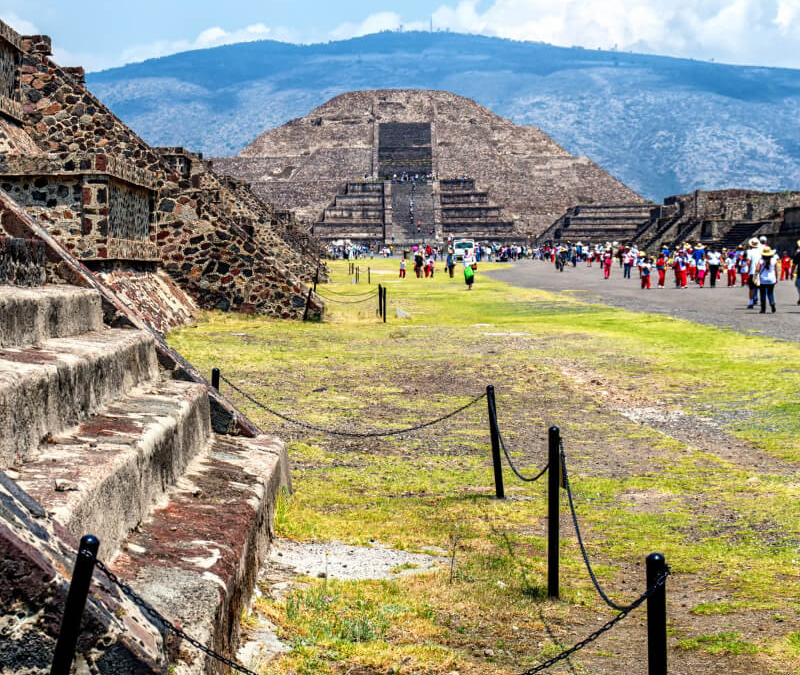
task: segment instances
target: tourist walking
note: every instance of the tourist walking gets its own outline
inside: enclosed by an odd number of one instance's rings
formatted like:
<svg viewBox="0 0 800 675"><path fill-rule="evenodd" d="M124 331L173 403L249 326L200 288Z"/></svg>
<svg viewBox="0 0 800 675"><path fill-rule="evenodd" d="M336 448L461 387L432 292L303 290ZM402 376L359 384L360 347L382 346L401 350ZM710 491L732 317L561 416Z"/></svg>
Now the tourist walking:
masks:
<svg viewBox="0 0 800 675"><path fill-rule="evenodd" d="M450 279L454 277L455 260L454 253L453 249L448 249L446 261L446 266L449 272Z"/></svg>
<svg viewBox="0 0 800 675"><path fill-rule="evenodd" d="M406 262L405 258L404 258L400 260L399 278L404 279L406 276Z"/></svg>
<svg viewBox="0 0 800 675"><path fill-rule="evenodd" d="M651 289L651 283L650 279L651 275L651 265L649 257L645 256L642 260L639 266L641 283L641 289Z"/></svg>
<svg viewBox="0 0 800 675"><path fill-rule="evenodd" d="M612 255L610 251L605 251L603 259L603 269L604 279L609 279L610 275L613 259Z"/></svg>
<svg viewBox="0 0 800 675"><path fill-rule="evenodd" d="M464 272L465 282L469 291L471 291L475 278L475 271L477 267L476 263L469 260L465 256L464 263Z"/></svg>
<svg viewBox="0 0 800 675"><path fill-rule="evenodd" d="M719 275L720 267L722 260L721 254L720 254L715 246L712 246L710 251L707 255L709 281L709 285L711 288L715 288L717 279Z"/></svg>
<svg viewBox="0 0 800 675"><path fill-rule="evenodd" d="M767 300L769 302L772 312L776 313L776 306L774 296L774 288L778 280L777 266L778 258L774 251L768 246L763 248L761 258L757 264L755 272L761 308L759 313L765 313Z"/></svg>
<svg viewBox="0 0 800 675"><path fill-rule="evenodd" d="M656 261L655 266L658 277L657 288L665 288L666 264L666 259L663 250L659 255Z"/></svg>
<svg viewBox="0 0 800 675"><path fill-rule="evenodd" d="M758 289L758 280L756 276L756 269L761 259L761 255L763 248L757 238L752 238L749 242L749 249L746 255L748 263L748 286L749 300L748 309L753 309L757 301Z"/></svg>

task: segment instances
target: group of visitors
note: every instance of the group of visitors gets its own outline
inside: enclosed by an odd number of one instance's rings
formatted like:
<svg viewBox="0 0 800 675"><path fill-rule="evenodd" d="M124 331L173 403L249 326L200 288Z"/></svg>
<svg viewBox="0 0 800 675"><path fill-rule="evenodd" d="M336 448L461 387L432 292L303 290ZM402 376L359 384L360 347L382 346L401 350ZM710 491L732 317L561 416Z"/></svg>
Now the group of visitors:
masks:
<svg viewBox="0 0 800 675"><path fill-rule="evenodd" d="M731 250L714 246L707 248L701 243L686 243L673 249L665 246L654 256L639 250L636 246L592 245L561 243L539 247L534 253L535 259L548 260L561 272L568 263L575 267L579 262L585 262L589 268L597 261L605 279L610 278L615 261L622 270L623 278L631 278L633 269L637 270L642 290L651 289L655 278L655 288L665 288L668 270L672 270L675 288L686 289L691 282L700 288L713 288L725 277L728 287L739 285L748 287L748 308L752 309L759 305L761 313L766 313L767 305L774 314L776 307L774 293L775 285L781 280L795 280L800 305L800 239L793 256L788 251L778 252L769 246L767 237L751 238L748 243Z"/></svg>

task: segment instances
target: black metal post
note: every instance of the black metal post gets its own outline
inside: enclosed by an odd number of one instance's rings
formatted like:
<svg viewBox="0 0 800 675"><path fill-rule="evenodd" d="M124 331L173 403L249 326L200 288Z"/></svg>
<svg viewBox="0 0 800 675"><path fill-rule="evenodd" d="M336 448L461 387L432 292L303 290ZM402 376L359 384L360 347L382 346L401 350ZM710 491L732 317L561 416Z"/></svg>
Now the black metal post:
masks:
<svg viewBox="0 0 800 675"><path fill-rule="evenodd" d="M308 317L311 299L312 294L313 290L310 288L308 292L304 313L303 320L304 322L307 321Z"/></svg>
<svg viewBox="0 0 800 675"><path fill-rule="evenodd" d="M492 458L497 499L505 499L504 491L502 469L502 461L500 452L499 429L497 419L495 393L493 385L488 385L486 389L490 431Z"/></svg>
<svg viewBox="0 0 800 675"><path fill-rule="evenodd" d="M372 268L368 267L368 285L371 285L371 269Z"/></svg>
<svg viewBox="0 0 800 675"><path fill-rule="evenodd" d="M360 267L356 267L356 284L359 284L360 282Z"/></svg>
<svg viewBox="0 0 800 675"><path fill-rule="evenodd" d="M548 508L548 597L559 599L559 507L561 480L560 439L560 429L554 426L549 429Z"/></svg>
<svg viewBox="0 0 800 675"><path fill-rule="evenodd" d="M319 265L316 270L313 289L316 294L317 289L317 285L319 280Z"/></svg>
<svg viewBox="0 0 800 675"><path fill-rule="evenodd" d="M663 583L647 600L648 642L648 675L667 675L667 644L666 595L666 587ZM646 577L647 589L651 588L664 573L666 569L666 564L664 556L658 553L651 553L646 560Z"/></svg>
<svg viewBox="0 0 800 675"><path fill-rule="evenodd" d="M220 368L212 368L212 386L218 393L220 386Z"/></svg>
<svg viewBox="0 0 800 675"><path fill-rule="evenodd" d="M383 323L386 323L387 319L387 288L383 286Z"/></svg>
<svg viewBox="0 0 800 675"><path fill-rule="evenodd" d="M81 627L81 622L89 590L100 542L94 535L87 535L81 539L71 582L67 598L58 639L54 653L51 668L51 675L69 675L71 668Z"/></svg>
<svg viewBox="0 0 800 675"><path fill-rule="evenodd" d="M383 313L383 292L382 285L378 284L378 314L382 319Z"/></svg>

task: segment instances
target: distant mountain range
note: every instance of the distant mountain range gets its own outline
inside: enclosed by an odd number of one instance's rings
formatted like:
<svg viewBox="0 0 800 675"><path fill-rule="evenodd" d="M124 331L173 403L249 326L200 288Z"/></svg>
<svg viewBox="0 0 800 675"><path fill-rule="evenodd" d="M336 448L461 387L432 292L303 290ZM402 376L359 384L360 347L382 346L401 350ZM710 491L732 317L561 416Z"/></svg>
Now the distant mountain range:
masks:
<svg viewBox="0 0 800 675"><path fill-rule="evenodd" d="M87 75L88 86L118 115L152 145L181 145L209 156L235 155L263 131L302 116L337 94L359 89L390 88L440 89L468 97L517 123L538 126L572 154L589 157L643 196L660 202L664 196L704 189L735 187L775 191L800 188L800 70L736 66L648 55L571 48L444 32L386 32L350 40L305 46L266 41L246 43L178 54Z"/></svg>

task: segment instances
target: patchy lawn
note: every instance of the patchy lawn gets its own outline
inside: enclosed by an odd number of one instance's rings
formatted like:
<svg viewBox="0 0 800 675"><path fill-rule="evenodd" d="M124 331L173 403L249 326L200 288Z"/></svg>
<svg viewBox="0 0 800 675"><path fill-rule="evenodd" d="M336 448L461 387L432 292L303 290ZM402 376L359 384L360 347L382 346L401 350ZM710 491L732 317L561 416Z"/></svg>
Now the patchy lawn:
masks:
<svg viewBox="0 0 800 675"><path fill-rule="evenodd" d="M797 463L800 458L800 346L663 317L583 303L568 296L515 288L486 279L482 263L473 292L438 272L435 280L396 279L397 261L359 261L388 290L389 320L384 326L375 315L378 300L355 304L330 303L325 322L301 324L209 312L196 326L172 333L169 342L205 371L214 366L275 410L315 425L349 431L394 430L439 417L479 396L488 384L496 386L500 426L517 464L529 475L546 464L546 427L560 425L585 541L602 584L617 602L632 601L644 588L644 557L653 550L664 553L673 570L668 586L671 673L800 673L800 507ZM295 492L279 504L277 524L280 536L301 541L379 542L412 552L434 547L455 558L454 569L381 581L298 579L288 596L266 593L255 608L274 623L292 651L271 664L270 673L518 673L578 641L612 616L591 587L562 501L562 602L546 601L546 481L527 485L505 470L507 501L494 500L485 400L443 423L413 433L378 439L341 438L305 431L230 395L258 424L289 441ZM602 638L548 672L646 673L645 612L642 607ZM365 293L366 284L350 285L346 263L334 263L334 283L319 288L322 295ZM395 307L409 312L412 318L396 319Z"/></svg>

